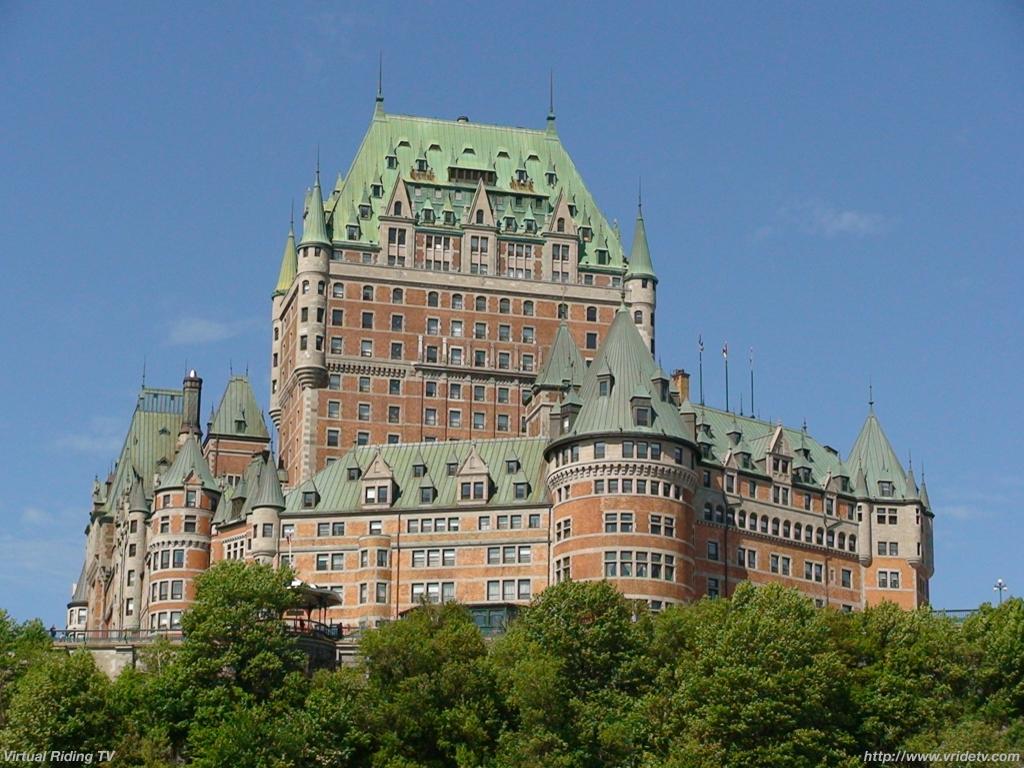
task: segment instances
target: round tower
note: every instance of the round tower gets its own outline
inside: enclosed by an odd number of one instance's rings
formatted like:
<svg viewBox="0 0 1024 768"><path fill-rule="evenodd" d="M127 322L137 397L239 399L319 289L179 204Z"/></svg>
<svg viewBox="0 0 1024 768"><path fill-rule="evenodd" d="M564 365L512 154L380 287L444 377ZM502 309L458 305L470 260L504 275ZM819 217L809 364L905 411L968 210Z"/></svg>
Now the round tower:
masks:
<svg viewBox="0 0 1024 768"><path fill-rule="evenodd" d="M638 204L638 211L629 261L623 281L624 299L630 309L632 319L651 354L655 354L655 320L657 276L655 275L648 245L641 205Z"/></svg>
<svg viewBox="0 0 1024 768"><path fill-rule="evenodd" d="M211 522L221 494L220 488L214 479L194 435L188 435L171 465L155 486L153 510L149 515L146 539L146 575L143 598L148 604L143 620L143 628L180 630L181 614L193 603L195 595L194 579L210 567Z"/></svg>
<svg viewBox="0 0 1024 768"><path fill-rule="evenodd" d="M545 450L549 468L547 480L553 504L552 581L608 579L629 598L643 600L655 609L694 598L693 496L698 482L694 471L696 446L670 396L669 378L654 362L628 308L621 307L595 360L585 374L578 396L563 399L557 433Z"/></svg>
<svg viewBox="0 0 1024 768"><path fill-rule="evenodd" d="M280 427L281 410L279 388L281 384L281 372L283 363L282 350L282 337L284 330L283 314L286 298L295 281L298 262L293 220L292 219L284 250L278 281L272 296L272 348L270 405L269 414L275 427Z"/></svg>
<svg viewBox="0 0 1024 768"><path fill-rule="evenodd" d="M136 474L129 492L123 562L124 574L124 592L126 603L124 614L123 627L127 630L136 630L141 628L142 608L145 596L143 590L146 555L147 523L150 507L145 495L143 480ZM130 604L131 611L126 610Z"/></svg>
<svg viewBox="0 0 1024 768"><path fill-rule="evenodd" d="M250 512L246 520L252 531L251 555L256 562L273 566L279 553L280 529L280 515L286 506L278 474L272 459L265 458L260 468L256 491L251 500Z"/></svg>
<svg viewBox="0 0 1024 768"><path fill-rule="evenodd" d="M303 234L298 246L296 277L298 288L294 303L297 316L294 323L296 338L295 372L303 389L325 387L327 379L326 354L326 324L328 276L331 242L327 233L319 174L318 169L303 225Z"/></svg>

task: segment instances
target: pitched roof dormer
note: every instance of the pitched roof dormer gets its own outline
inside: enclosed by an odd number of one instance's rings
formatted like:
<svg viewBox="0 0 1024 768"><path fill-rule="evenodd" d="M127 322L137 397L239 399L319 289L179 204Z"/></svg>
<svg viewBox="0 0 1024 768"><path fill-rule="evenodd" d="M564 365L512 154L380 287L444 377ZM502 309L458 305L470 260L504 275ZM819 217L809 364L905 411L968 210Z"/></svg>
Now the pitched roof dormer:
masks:
<svg viewBox="0 0 1024 768"><path fill-rule="evenodd" d="M568 203L563 192L560 192L553 206L546 231L544 236L564 237L572 239L576 239L579 233L576 223L570 212Z"/></svg>
<svg viewBox="0 0 1024 768"><path fill-rule="evenodd" d="M478 181L474 196L467 210L467 219L463 224L468 227L483 227L492 228L496 227L494 214L482 179Z"/></svg>
<svg viewBox="0 0 1024 768"><path fill-rule="evenodd" d="M399 175L396 179L389 200L380 218L396 218L411 221L413 216L413 211L407 187L403 179Z"/></svg>
<svg viewBox="0 0 1024 768"><path fill-rule="evenodd" d="M459 488L458 499L459 503L484 503L489 500L491 491L491 481L489 468L481 456L475 442L456 473Z"/></svg>
<svg viewBox="0 0 1024 768"><path fill-rule="evenodd" d="M362 477L363 495L362 493L363 506L372 506L376 507L389 506L394 502L395 492L394 474L392 468L384 459L379 449L378 449Z"/></svg>

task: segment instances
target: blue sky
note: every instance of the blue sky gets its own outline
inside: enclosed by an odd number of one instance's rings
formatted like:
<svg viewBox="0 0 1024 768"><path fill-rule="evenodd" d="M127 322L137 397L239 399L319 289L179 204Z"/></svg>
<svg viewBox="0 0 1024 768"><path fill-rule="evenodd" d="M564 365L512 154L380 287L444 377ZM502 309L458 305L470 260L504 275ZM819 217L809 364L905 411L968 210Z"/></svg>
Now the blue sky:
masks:
<svg viewBox="0 0 1024 768"><path fill-rule="evenodd" d="M1024 220L1024 10L1016 3L621 3L561 4L378 3L325 9L322 4L94 4L0 3L0 214L4 373L0 380L4 481L0 487L0 603L21 618L37 615L57 624L81 563L92 476L105 474L124 436L146 359L149 384L174 386L191 365L206 378L204 408L218 397L230 370L248 369L266 402L270 295L293 202L310 183L317 145L326 179L346 169L371 117L379 49L384 48L386 109L396 112L532 126L545 121L549 67L555 71L558 130L600 205L631 233L638 177L643 176L645 219L660 283L659 346L663 367L696 369L696 336L706 340L705 391L710 404L724 401L720 345L727 339L733 352L732 404L745 389L747 348L756 349L758 413L809 429L847 453L867 412L868 380L873 381L877 412L899 454L924 467L936 515L935 605L964 608L990 599L997 576L1024 591L1020 405Z"/></svg>

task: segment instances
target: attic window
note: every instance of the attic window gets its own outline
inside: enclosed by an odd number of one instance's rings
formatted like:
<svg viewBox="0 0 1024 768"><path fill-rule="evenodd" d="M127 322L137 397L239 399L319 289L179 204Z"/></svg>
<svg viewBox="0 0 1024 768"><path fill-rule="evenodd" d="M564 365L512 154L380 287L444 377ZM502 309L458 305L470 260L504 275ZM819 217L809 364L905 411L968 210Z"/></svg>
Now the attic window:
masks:
<svg viewBox="0 0 1024 768"><path fill-rule="evenodd" d="M444 224L448 226L454 226L455 222L454 216L454 212L450 211L444 211Z"/></svg>
<svg viewBox="0 0 1024 768"><path fill-rule="evenodd" d="M599 396L606 396L610 395L611 387L611 381L610 377L604 377L599 380L598 386L599 390Z"/></svg>
<svg viewBox="0 0 1024 768"><path fill-rule="evenodd" d="M520 462L516 459L510 459L506 461L506 470L509 474L513 474L519 471L520 467Z"/></svg>
<svg viewBox="0 0 1024 768"><path fill-rule="evenodd" d="M481 209L477 209L475 216L475 223L480 224L484 224L484 211Z"/></svg>
<svg viewBox="0 0 1024 768"><path fill-rule="evenodd" d="M516 220L514 216L509 216L505 218L505 227L506 231L515 231L517 227L516 226Z"/></svg>
<svg viewBox="0 0 1024 768"><path fill-rule="evenodd" d="M529 179L527 171L524 169L518 169L516 172L516 181L520 183L526 183Z"/></svg>
<svg viewBox="0 0 1024 768"><path fill-rule="evenodd" d="M420 504L429 504L433 502L435 497L435 490L432 486L420 487Z"/></svg>
<svg viewBox="0 0 1024 768"><path fill-rule="evenodd" d="M386 167L389 169L396 169L398 166L398 160L397 156L393 155L386 155Z"/></svg>
<svg viewBox="0 0 1024 768"><path fill-rule="evenodd" d="M526 228L527 233L536 233L536 224L535 220L531 219L527 219L525 222Z"/></svg>
<svg viewBox="0 0 1024 768"><path fill-rule="evenodd" d="M608 251L605 249L597 249L596 252L597 260L599 265L604 265L608 264Z"/></svg>
<svg viewBox="0 0 1024 768"><path fill-rule="evenodd" d="M554 186L557 182L557 175L554 171L550 171L546 173L546 181L549 186Z"/></svg>
<svg viewBox="0 0 1024 768"><path fill-rule="evenodd" d="M647 406L636 406L634 409L634 423L638 426L650 426L650 408Z"/></svg>
<svg viewBox="0 0 1024 768"><path fill-rule="evenodd" d="M246 427L246 423L244 419L235 419L235 427L237 431L244 431L245 427Z"/></svg>
<svg viewBox="0 0 1024 768"><path fill-rule="evenodd" d="M357 466L348 468L347 476L348 480L358 480L360 476L360 470Z"/></svg>
<svg viewBox="0 0 1024 768"><path fill-rule="evenodd" d="M429 164L425 158L421 158L416 160L415 167L416 171L421 172L425 172L429 170Z"/></svg>
<svg viewBox="0 0 1024 768"><path fill-rule="evenodd" d="M346 235L349 240L357 240L359 237L359 229L358 225L351 224L346 226Z"/></svg>
<svg viewBox="0 0 1024 768"><path fill-rule="evenodd" d="M565 232L565 221L564 217L558 217L556 224L556 232L560 233Z"/></svg>
<svg viewBox="0 0 1024 768"><path fill-rule="evenodd" d="M372 184L371 187L371 195L375 198L381 198L383 194L383 186L379 184Z"/></svg>
<svg viewBox="0 0 1024 768"><path fill-rule="evenodd" d="M365 219L370 217L371 211L371 206L366 203L359 205L359 213L360 217Z"/></svg>
<svg viewBox="0 0 1024 768"><path fill-rule="evenodd" d="M879 488L879 492L880 496L885 497L892 497L894 494L894 487L892 482L888 481L880 481L878 484Z"/></svg>
<svg viewBox="0 0 1024 768"><path fill-rule="evenodd" d="M458 464L455 462L450 462L446 464L446 469L448 476L454 476L457 472L458 468Z"/></svg>
<svg viewBox="0 0 1024 768"><path fill-rule="evenodd" d="M423 477L426 471L426 467L423 463L418 463L413 466L413 471L414 477Z"/></svg>
<svg viewBox="0 0 1024 768"><path fill-rule="evenodd" d="M518 482L514 484L514 495L516 500L523 500L527 498L528 494L528 483L524 482Z"/></svg>
<svg viewBox="0 0 1024 768"><path fill-rule="evenodd" d="M581 238L584 242L590 242L592 238L592 229L588 226L581 226L579 231Z"/></svg>
<svg viewBox="0 0 1024 768"><path fill-rule="evenodd" d="M435 219L435 215L433 210L428 208L422 211L422 219L424 223L433 223Z"/></svg>
<svg viewBox="0 0 1024 768"><path fill-rule="evenodd" d="M317 499L317 495L315 491L304 491L302 494L302 508L312 508L316 506Z"/></svg>

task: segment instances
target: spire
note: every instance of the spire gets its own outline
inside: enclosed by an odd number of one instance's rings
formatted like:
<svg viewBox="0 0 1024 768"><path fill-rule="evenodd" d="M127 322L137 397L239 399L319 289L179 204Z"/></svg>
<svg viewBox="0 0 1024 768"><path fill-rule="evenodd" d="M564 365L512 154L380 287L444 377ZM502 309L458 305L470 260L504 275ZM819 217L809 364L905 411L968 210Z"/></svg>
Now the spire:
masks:
<svg viewBox="0 0 1024 768"><path fill-rule="evenodd" d="M294 215L292 215L290 227L285 246L278 279L273 296L286 294L294 280L297 272L297 254L294 227Z"/></svg>
<svg viewBox="0 0 1024 768"><path fill-rule="evenodd" d="M931 506L925 479L925 473L922 466L922 478L919 490L919 496L921 503L927 510L931 511Z"/></svg>
<svg viewBox="0 0 1024 768"><path fill-rule="evenodd" d="M906 497L908 490L907 485L907 474L904 470L873 409L873 403L869 403L869 412L864 424L851 450L847 460L851 466L858 465L867 475L868 487L877 491L879 481L885 481L893 483L893 492L896 498Z"/></svg>
<svg viewBox="0 0 1024 768"><path fill-rule="evenodd" d="M279 478L271 459L261 462L257 488L250 502L250 508L269 507L281 510L285 509L285 502Z"/></svg>
<svg viewBox="0 0 1024 768"><path fill-rule="evenodd" d="M643 277L657 280L653 267L648 244L642 210L642 200L638 192L638 209L632 246L626 275L626 279Z"/></svg>
<svg viewBox="0 0 1024 768"><path fill-rule="evenodd" d="M195 435L188 434L172 464L160 479L157 491L172 488L183 488L186 481L199 483L204 489L220 492L220 487L212 476L206 460L203 456Z"/></svg>
<svg viewBox="0 0 1024 768"><path fill-rule="evenodd" d="M299 246L305 246L311 244L330 245L330 240L327 234L326 227L322 193L320 181L319 160L318 156L315 178L315 183L312 191L306 216L303 226L303 234Z"/></svg>
<svg viewBox="0 0 1024 768"><path fill-rule="evenodd" d="M561 388L567 381L570 386L580 385L586 367L579 351L564 320L559 326L549 352L533 384L534 389L543 388Z"/></svg>
<svg viewBox="0 0 1024 768"><path fill-rule="evenodd" d="M383 52L379 51L378 69L377 88L374 113L375 117L384 115L384 101L382 85L383 78L382 73L383 68L382 63Z"/></svg>
<svg viewBox="0 0 1024 768"><path fill-rule="evenodd" d="M146 498L142 479L137 472L133 472L133 478L131 488L129 494L129 512L140 512L147 513L150 511Z"/></svg>
<svg viewBox="0 0 1024 768"><path fill-rule="evenodd" d="M549 110L547 116L547 127L546 129L549 134L554 134L556 130L555 125L556 115L555 117L554 102L553 69L549 71Z"/></svg>

